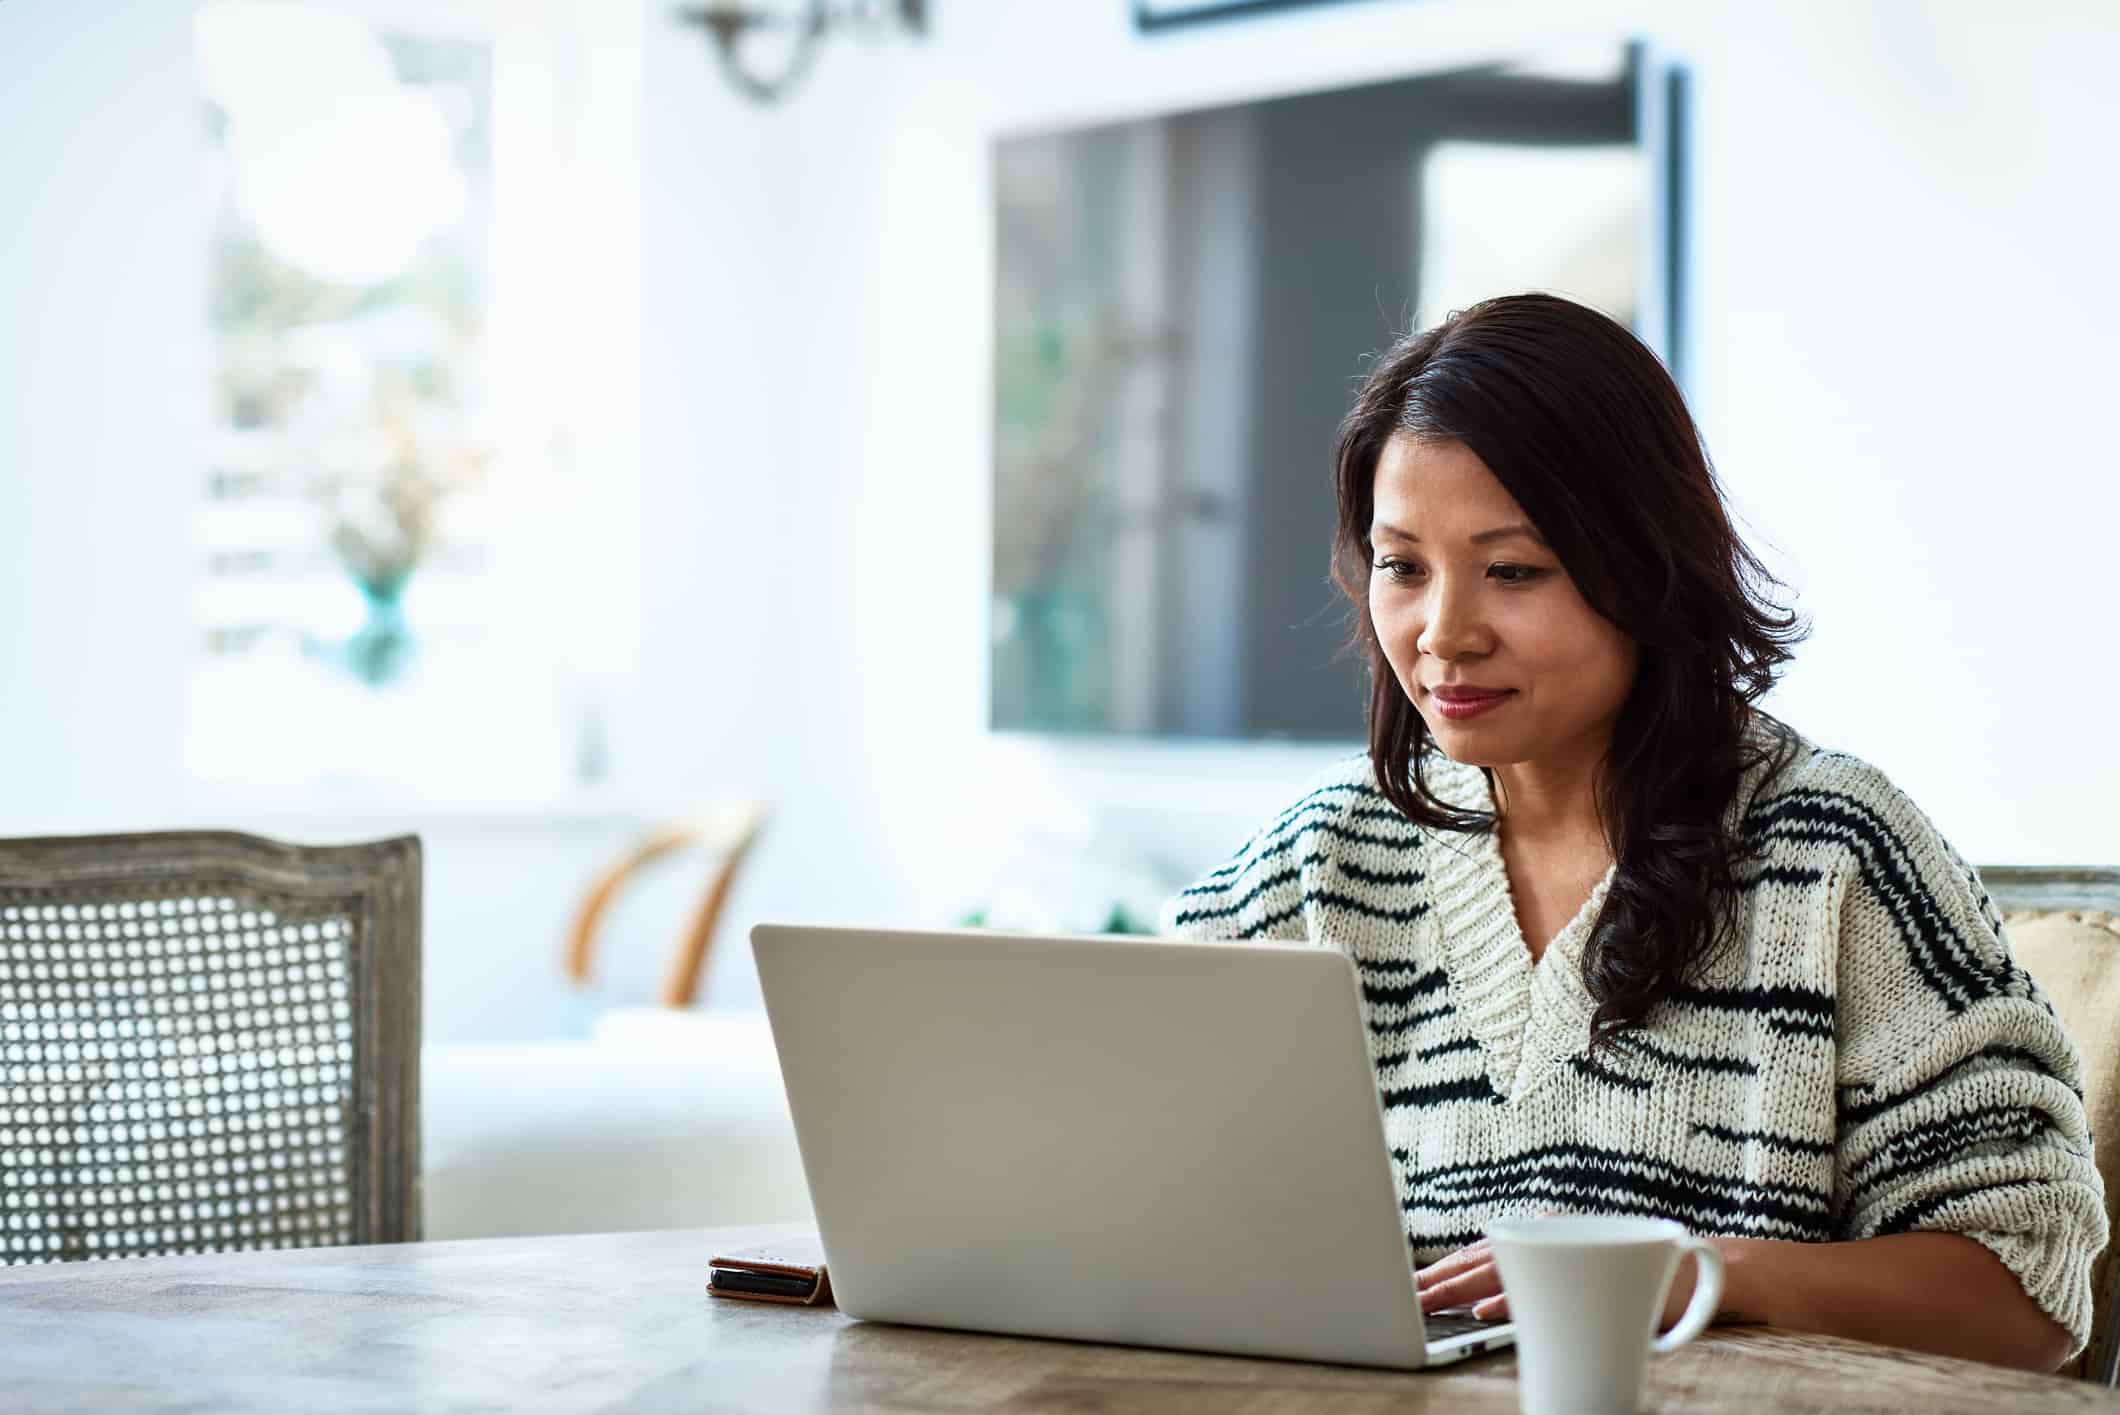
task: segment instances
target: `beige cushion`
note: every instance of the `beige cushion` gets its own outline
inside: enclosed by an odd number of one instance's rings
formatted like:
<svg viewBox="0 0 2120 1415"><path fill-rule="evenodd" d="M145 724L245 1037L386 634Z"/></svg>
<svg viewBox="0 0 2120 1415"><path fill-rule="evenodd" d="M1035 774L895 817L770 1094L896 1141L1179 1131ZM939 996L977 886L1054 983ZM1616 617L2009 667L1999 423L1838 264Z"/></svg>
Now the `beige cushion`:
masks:
<svg viewBox="0 0 2120 1415"><path fill-rule="evenodd" d="M2049 999L2082 1052L2085 1101L2099 1168L2104 1180L2107 1215L2115 1233L2120 1235L2120 915L2084 912L2024 912L2006 916L2006 935L2014 956ZM2094 1307L2091 1349L2096 1350L2111 1318L2109 1304L2115 1257L2110 1244L2094 1263L2092 1273Z"/></svg>
<svg viewBox="0 0 2120 1415"><path fill-rule="evenodd" d="M663 1008L607 1014L590 1040L427 1045L423 1052L423 1098L425 1229L431 1239L709 1227L784 1221L814 1222L771 1033L764 1013L681 1013Z"/></svg>

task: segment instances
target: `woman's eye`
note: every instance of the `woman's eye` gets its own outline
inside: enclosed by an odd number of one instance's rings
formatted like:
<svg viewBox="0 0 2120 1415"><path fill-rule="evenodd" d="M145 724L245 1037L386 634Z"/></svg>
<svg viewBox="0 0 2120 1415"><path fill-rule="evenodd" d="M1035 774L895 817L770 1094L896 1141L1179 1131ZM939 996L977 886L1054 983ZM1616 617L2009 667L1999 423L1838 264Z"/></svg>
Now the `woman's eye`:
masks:
<svg viewBox="0 0 2120 1415"><path fill-rule="evenodd" d="M1420 574L1420 568L1417 564L1397 557L1386 557L1374 563L1374 568L1384 572L1395 580L1405 580Z"/></svg>
<svg viewBox="0 0 2120 1415"><path fill-rule="evenodd" d="M1506 564L1498 564L1491 567L1489 573L1504 584L1527 584L1542 578L1548 573L1545 568Z"/></svg>

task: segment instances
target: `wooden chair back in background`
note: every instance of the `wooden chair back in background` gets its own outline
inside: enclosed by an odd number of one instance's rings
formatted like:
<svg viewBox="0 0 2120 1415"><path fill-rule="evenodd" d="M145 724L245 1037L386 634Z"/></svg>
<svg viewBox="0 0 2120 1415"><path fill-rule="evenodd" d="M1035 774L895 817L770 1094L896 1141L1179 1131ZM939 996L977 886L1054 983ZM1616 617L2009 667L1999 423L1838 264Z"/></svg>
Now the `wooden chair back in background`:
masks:
<svg viewBox="0 0 2120 1415"><path fill-rule="evenodd" d="M658 1000L668 1008L688 1008L697 1001L717 928L737 871L763 827L767 812L763 802L749 798L732 798L714 803L693 816L649 831L594 878L568 930L562 966L576 986L586 986L591 979L593 956L607 912L624 887L650 865L684 850L699 849L712 859L705 890L681 930Z"/></svg>

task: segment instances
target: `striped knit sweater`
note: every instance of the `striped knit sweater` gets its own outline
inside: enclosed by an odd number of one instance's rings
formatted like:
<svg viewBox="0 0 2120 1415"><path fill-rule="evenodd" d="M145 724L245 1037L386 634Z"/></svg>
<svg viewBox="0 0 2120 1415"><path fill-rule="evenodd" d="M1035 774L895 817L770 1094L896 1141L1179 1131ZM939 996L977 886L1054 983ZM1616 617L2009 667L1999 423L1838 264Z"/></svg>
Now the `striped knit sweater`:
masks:
<svg viewBox="0 0 2120 1415"><path fill-rule="evenodd" d="M1306 940L1348 953L1361 979L1374 1062L1414 1260L1423 1264L1475 1239L1496 1218L1550 1211L1668 1215L1702 1234L1828 1241L1930 1229L1962 1233L1992 1249L2081 1348L2091 1324L2090 1262L2107 1239L2102 1187L2085 1121L2078 1054L2044 998L2006 950L1996 909L1973 872L1902 793L1863 761L1801 743L1778 775L1754 771L1729 807L1741 839L1758 854L1738 872L1738 946L1655 1008L1619 1055L1586 1054L1592 1008L1579 965L1611 874L1534 964L1518 926L1496 837L1417 830L1379 792L1366 756L1330 770L1226 863L1166 906L1163 931L1200 938ZM1493 810L1485 773L1436 755L1427 774L1433 792L1457 805Z"/></svg>

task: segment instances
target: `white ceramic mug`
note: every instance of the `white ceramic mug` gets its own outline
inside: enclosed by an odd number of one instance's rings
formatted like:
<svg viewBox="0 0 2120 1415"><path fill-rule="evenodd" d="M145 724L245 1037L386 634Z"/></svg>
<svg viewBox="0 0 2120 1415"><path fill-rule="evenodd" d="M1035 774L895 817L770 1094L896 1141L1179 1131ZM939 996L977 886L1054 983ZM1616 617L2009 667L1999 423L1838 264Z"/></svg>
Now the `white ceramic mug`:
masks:
<svg viewBox="0 0 2120 1415"><path fill-rule="evenodd" d="M1515 1329L1521 1407L1525 1415L1610 1415L1638 1411L1643 1398L1647 1357L1686 1345L1711 1323L1721 1298L1724 1270L1720 1253L1709 1241L1692 1236L1681 1224L1663 1218L1552 1216L1497 1222L1487 1233ZM1698 1269L1693 1295L1682 1317L1669 1333L1657 1338L1656 1326L1682 1255L1692 1252Z"/></svg>

